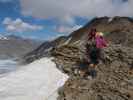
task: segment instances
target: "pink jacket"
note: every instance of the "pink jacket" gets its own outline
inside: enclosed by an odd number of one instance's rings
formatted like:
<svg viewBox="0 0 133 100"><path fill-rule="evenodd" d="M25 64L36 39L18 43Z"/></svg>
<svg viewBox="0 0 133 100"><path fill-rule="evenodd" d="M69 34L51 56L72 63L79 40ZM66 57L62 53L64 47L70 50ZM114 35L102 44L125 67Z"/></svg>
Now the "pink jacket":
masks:
<svg viewBox="0 0 133 100"><path fill-rule="evenodd" d="M96 47L98 48L102 48L107 47L107 43L105 39L104 40L103 36L96 36L96 41L95 39L96 43Z"/></svg>

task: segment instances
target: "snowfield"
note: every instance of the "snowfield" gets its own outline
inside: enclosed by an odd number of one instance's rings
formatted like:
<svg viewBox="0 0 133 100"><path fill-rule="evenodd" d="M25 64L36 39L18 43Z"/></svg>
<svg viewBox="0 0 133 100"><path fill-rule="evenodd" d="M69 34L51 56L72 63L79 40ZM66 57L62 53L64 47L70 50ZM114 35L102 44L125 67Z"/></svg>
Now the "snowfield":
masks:
<svg viewBox="0 0 133 100"><path fill-rule="evenodd" d="M22 66L20 69L10 73L2 77L0 77L0 100L56 100L57 96L58 96L57 92L58 88L62 86L68 78L68 76L64 74L56 68L56 64L52 61L52 58L43 58L41 59L36 61L28 65Z"/></svg>

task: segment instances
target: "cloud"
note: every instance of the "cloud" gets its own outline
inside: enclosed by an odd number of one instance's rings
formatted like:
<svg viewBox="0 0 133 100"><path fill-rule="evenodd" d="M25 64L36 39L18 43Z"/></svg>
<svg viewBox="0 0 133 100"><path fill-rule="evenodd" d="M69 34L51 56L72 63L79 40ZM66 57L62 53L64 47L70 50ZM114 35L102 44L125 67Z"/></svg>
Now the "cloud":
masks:
<svg viewBox="0 0 133 100"><path fill-rule="evenodd" d="M70 33L82 27L82 25L76 25L72 27L66 26L61 26L57 28L57 32L62 33Z"/></svg>
<svg viewBox="0 0 133 100"><path fill-rule="evenodd" d="M22 19L18 18L15 20L10 19L12 18L5 18L3 22L3 25L5 25L7 31L10 32L21 32L34 31L41 30L44 28L42 26L38 25L34 25L24 22Z"/></svg>
<svg viewBox="0 0 133 100"><path fill-rule="evenodd" d="M78 16L84 18L96 17L97 15L98 17L105 16L112 16L110 17L117 16L133 16L133 10L132 12L133 6L133 0L20 0L22 10L22 14L27 15L28 15L39 18L44 18L48 19L52 18L56 18L62 22L73 24L75 20L74 19L75 16Z"/></svg>

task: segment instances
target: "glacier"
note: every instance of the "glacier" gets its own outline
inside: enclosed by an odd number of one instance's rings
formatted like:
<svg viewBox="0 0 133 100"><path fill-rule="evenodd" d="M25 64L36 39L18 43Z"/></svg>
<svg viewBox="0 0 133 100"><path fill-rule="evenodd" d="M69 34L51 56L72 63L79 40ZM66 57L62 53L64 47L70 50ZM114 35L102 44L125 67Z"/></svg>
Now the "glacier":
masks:
<svg viewBox="0 0 133 100"><path fill-rule="evenodd" d="M0 100L56 100L56 99L58 96L58 88L64 85L65 82L68 78L68 76L56 68L56 64L51 60L54 58L43 58L41 59L33 62L33 63L26 65L21 66L18 70L12 72L5 75L1 77L0 78Z"/></svg>

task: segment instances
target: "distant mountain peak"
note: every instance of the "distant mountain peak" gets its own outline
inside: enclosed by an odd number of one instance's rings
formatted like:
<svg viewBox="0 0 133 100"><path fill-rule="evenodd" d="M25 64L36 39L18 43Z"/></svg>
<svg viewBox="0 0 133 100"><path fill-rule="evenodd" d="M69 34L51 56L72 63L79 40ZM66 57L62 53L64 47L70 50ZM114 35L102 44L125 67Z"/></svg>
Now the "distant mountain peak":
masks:
<svg viewBox="0 0 133 100"><path fill-rule="evenodd" d="M4 35L0 34L0 59L4 59L13 58L19 57L27 53L32 51L32 50L37 48L42 42L40 41L36 41L31 39L27 39L26 37L26 39L22 37L20 37L16 35Z"/></svg>
<svg viewBox="0 0 133 100"><path fill-rule="evenodd" d="M22 37L17 35L11 34L6 36L8 39L22 39L20 40L26 39Z"/></svg>
<svg viewBox="0 0 133 100"><path fill-rule="evenodd" d="M5 36L1 34L0 35L0 40L7 40L9 39Z"/></svg>

